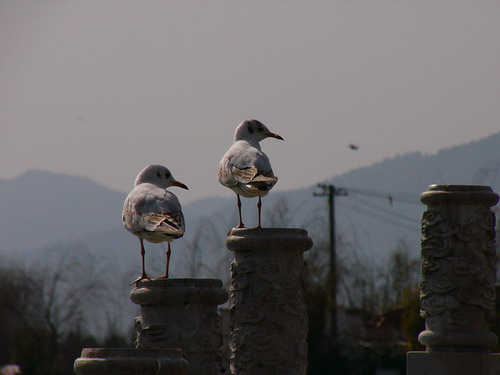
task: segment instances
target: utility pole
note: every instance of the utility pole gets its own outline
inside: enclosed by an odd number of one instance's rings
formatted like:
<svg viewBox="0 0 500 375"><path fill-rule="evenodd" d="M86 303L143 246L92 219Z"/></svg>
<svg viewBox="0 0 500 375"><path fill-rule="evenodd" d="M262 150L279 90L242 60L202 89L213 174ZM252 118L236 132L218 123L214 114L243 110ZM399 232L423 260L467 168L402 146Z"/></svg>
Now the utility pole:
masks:
<svg viewBox="0 0 500 375"><path fill-rule="evenodd" d="M336 339L338 334L337 313L337 278L336 255L336 243L335 236L336 238L335 221L335 196L343 196L347 195L347 189L337 188L333 185L323 184L316 185L323 190L321 193L314 193L314 196L321 197L328 197L329 213L329 260L328 291L329 295L328 302L328 306L330 314L330 335L332 339Z"/></svg>

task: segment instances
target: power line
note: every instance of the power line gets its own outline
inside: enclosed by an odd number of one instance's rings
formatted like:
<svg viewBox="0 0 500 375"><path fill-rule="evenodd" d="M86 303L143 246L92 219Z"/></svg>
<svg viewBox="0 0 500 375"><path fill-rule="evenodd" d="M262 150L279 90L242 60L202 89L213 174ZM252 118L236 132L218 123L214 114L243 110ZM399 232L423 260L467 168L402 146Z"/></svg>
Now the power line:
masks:
<svg viewBox="0 0 500 375"><path fill-rule="evenodd" d="M399 218L410 222L413 224L420 224L420 221L414 218L410 217L404 215L389 209L380 206L366 200L367 199L362 199L358 197L357 200L365 206L370 207L377 210L377 211L381 211L385 213ZM355 200L351 194L348 198L348 199Z"/></svg>
<svg viewBox="0 0 500 375"><path fill-rule="evenodd" d="M415 231L416 227L401 222L391 218L385 217L377 213L365 208L362 208L355 204L353 205L346 204L346 202L342 202L342 207L349 209L358 213L365 216L385 222L385 223L400 227L411 231Z"/></svg>
<svg viewBox="0 0 500 375"><path fill-rule="evenodd" d="M390 202L393 201L417 205L420 205L418 198L416 199L414 195L412 194L396 192L388 192L372 190L352 188L347 188L343 187L342 189L350 193L354 193L368 196L378 198L384 199Z"/></svg>
<svg viewBox="0 0 500 375"><path fill-rule="evenodd" d="M352 193L387 199L392 206L393 201L402 201L406 203L415 203L412 199L404 198L402 194L394 194L356 189L341 188L328 184L319 184L316 186L322 190L320 193L312 193L317 197L327 197L329 209L329 240L330 244L329 255L329 278L328 282L330 321L331 338L336 339L338 334L337 329L337 280L336 257L336 240L335 217L335 196L347 196ZM414 230L414 228L392 219L380 216L379 211L389 214L414 223L416 220L391 211L364 200L363 204L364 208L358 211L364 211L363 215L370 216L386 222L392 222L393 225L403 227L410 230ZM370 212L369 208L377 210L377 213Z"/></svg>

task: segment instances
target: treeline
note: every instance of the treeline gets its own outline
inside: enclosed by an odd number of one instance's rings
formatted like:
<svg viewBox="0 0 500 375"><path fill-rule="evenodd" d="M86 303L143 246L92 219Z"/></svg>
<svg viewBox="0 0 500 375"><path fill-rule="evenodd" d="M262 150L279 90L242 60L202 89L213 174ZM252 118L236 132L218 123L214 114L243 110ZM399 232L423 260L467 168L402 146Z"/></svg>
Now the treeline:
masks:
<svg viewBox="0 0 500 375"><path fill-rule="evenodd" d="M325 217L317 213L304 222L297 222L299 216L289 210L287 202L282 200L267 212L267 225L277 227L301 227L307 229L314 242L314 248L305 254L309 271L309 286L307 296L309 320L309 375L373 375L379 369L394 370L405 373L406 351L411 350L423 350L417 340L418 333L424 329L424 322L419 316L420 257L418 244L410 244L403 239L395 239L393 248L382 252L391 254L385 259L369 254L357 244L356 239L343 233L337 234L338 336L335 340L330 337L328 278L328 248ZM0 267L0 366L11 363L19 364L25 375L71 375L73 363L84 347L132 347L134 338L133 323L135 307L128 299L129 283L137 269L117 277L116 264L99 253L90 251L82 244L64 244L46 251L32 264L14 263L3 260ZM221 218L211 217L192 229L195 234L184 246L183 252L182 273L190 277L219 277L228 285L230 252L223 247L228 225ZM493 328L499 330L500 323Z"/></svg>
<svg viewBox="0 0 500 375"><path fill-rule="evenodd" d="M107 289L105 277L108 273L98 269L98 262L83 248L73 247L69 248L60 247L47 252L44 263L36 262L32 266L3 264L0 268L0 366L13 363L20 365L24 374L41 375L60 375L72 373L73 363L84 347L131 347L133 343L132 321L133 314L129 316L130 331L125 331L113 323L121 303L112 303L109 299L114 293ZM418 263L408 258L407 248L402 242L387 265L388 274L370 271L367 266L356 262L351 257L340 261L340 277L342 289L339 313L339 338L335 341L328 336L328 301L324 252L320 242L310 254L310 283L307 299L309 310L309 348L310 374L373 374L376 368L404 368L404 352L412 346L411 339L402 343L392 341L395 337L401 342L400 336L377 337L377 319L384 319L383 313L390 312L392 308L404 306L402 325L407 325L407 337L416 337L420 324L418 316L418 294L415 287ZM382 336L387 327L383 325L380 330ZM102 320L101 324L96 326L96 320Z"/></svg>
<svg viewBox="0 0 500 375"><path fill-rule="evenodd" d="M405 373L406 351L411 350L423 350L417 339L418 333L424 329L424 323L419 314L419 292L418 288L420 263L415 259L411 258L409 248L402 240L395 249L385 266L363 263L351 256L341 258L338 267L339 290L337 315L338 323L338 334L336 338L330 337L328 286L325 282L326 276L312 278L307 298L309 313L309 374L314 375L332 374L347 375L373 375L378 370L395 370L401 375ZM339 248L343 251L347 249L345 244Z"/></svg>
<svg viewBox="0 0 500 375"><path fill-rule="evenodd" d="M108 293L104 280L107 273L82 245L72 244L53 248L44 252L38 260L32 264L14 263L3 260L0 271L0 366L8 364L18 364L26 375L64 375L71 374L74 360L79 356L83 347L117 346L122 347L131 345L129 337L118 331L112 321L114 313L109 307L112 303L113 293ZM93 324L94 334L90 332L92 319L104 319L100 324ZM94 310L100 310L109 317L107 323L102 314L90 314ZM99 335L94 332L103 329Z"/></svg>

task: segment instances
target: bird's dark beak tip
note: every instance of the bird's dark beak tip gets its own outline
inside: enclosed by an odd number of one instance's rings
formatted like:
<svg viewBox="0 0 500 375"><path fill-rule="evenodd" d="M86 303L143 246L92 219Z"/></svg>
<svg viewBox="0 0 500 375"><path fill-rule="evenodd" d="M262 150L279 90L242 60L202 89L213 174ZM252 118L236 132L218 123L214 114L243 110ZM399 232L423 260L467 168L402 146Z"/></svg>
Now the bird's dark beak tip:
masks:
<svg viewBox="0 0 500 375"><path fill-rule="evenodd" d="M269 133L269 136L275 138L275 139L284 140L283 137L280 136L280 135L273 133Z"/></svg>
<svg viewBox="0 0 500 375"><path fill-rule="evenodd" d="M177 181L173 184L175 184L175 186L182 188L186 190L189 190L189 188L184 184L180 182Z"/></svg>

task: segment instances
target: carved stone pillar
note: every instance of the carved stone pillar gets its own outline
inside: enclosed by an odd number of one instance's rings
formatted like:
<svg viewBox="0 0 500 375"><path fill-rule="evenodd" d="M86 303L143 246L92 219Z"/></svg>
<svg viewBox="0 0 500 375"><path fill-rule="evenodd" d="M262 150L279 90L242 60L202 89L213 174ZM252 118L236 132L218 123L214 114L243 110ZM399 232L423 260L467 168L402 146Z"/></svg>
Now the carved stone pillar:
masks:
<svg viewBox="0 0 500 375"><path fill-rule="evenodd" d="M312 247L312 241L304 229L276 229L272 228L238 229L234 228L229 234L226 243L228 249L234 251L234 258L231 263L230 310L231 325L230 346L231 355L230 362L232 375L305 375L307 371L307 311L304 298L307 279L307 272L302 253Z"/></svg>
<svg viewBox="0 0 500 375"><path fill-rule="evenodd" d="M189 375L217 375L221 373L221 360L222 330L221 319L216 308L228 300L228 292L222 288L222 281L215 279L155 279L142 281L130 292L130 297L133 302L140 305L141 315L136 318L136 348L181 348L189 364Z"/></svg>
<svg viewBox="0 0 500 375"><path fill-rule="evenodd" d="M165 349L161 350L151 349L109 348L87 348L82 350L81 357L74 362L74 370L77 375L121 375L125 374L132 375L188 375L188 362L183 358L181 350L175 349Z"/></svg>
<svg viewBox="0 0 500 375"><path fill-rule="evenodd" d="M488 186L450 185L432 185L421 195L421 201L428 206L422 217L422 244L421 316L425 318L426 330L420 333L419 340L426 348L427 352L410 352L407 357L408 375L485 374L496 374L500 369L500 357L496 354L490 354L491 348L497 344L497 336L489 330L494 316L495 299L496 252L495 245L495 214L489 209L498 202L498 196Z"/></svg>
<svg viewBox="0 0 500 375"><path fill-rule="evenodd" d="M419 335L419 340L430 351L489 351L497 342L496 335L490 331L495 305L495 215L489 208L498 202L498 195L492 192L491 188L482 186L442 185L432 185L421 197L421 201L428 206L422 220L422 260L421 315L426 321L426 330Z"/></svg>

